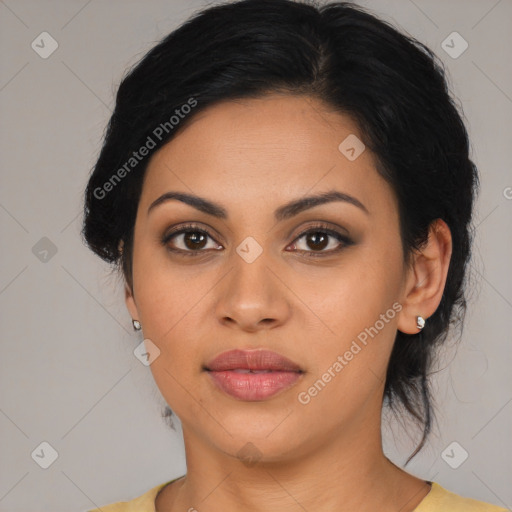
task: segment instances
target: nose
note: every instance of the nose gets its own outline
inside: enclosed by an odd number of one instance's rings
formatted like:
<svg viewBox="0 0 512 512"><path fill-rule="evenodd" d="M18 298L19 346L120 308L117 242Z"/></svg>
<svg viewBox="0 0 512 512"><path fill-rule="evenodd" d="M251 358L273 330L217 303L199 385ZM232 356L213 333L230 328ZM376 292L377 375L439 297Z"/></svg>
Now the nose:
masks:
<svg viewBox="0 0 512 512"><path fill-rule="evenodd" d="M274 328L284 324L291 317L291 305L289 299L290 291L279 278L276 264L272 265L271 258L267 258L264 251L255 261L249 263L235 253L233 259L233 267L218 288L218 300L216 306L216 312L219 322L226 326L250 332Z"/></svg>

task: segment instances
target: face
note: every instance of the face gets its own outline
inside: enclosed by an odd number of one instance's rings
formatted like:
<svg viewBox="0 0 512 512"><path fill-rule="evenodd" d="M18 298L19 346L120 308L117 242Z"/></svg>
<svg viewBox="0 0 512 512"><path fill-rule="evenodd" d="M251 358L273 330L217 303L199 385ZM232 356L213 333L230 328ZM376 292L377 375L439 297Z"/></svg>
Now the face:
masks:
<svg viewBox="0 0 512 512"><path fill-rule="evenodd" d="M247 442L253 442L261 456L269 460L302 455L324 443L332 443L342 433L364 435L378 428L385 374L409 277L402 254L397 203L392 189L378 174L371 151L353 145L361 136L355 123L311 97L273 95L262 98L218 104L198 114L191 124L152 157L147 169L134 230L133 265L133 290L127 290L127 305L133 318L142 322L144 338L161 351L150 367L161 393L182 422L185 437L234 456ZM238 371L211 372L205 369L219 354L236 349L252 351L271 350L293 362L300 371L249 374ZM197 197L194 207L190 201L161 197L169 192ZM324 195L324 200L303 200Z"/></svg>

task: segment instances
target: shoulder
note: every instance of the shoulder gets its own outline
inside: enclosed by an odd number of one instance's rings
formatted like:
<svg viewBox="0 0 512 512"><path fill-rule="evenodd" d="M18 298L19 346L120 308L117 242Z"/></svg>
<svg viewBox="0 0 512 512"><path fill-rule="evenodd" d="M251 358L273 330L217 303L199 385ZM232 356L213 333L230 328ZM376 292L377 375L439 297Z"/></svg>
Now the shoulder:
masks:
<svg viewBox="0 0 512 512"><path fill-rule="evenodd" d="M462 497L447 490L434 482L433 481L431 490L417 508L413 512L507 512L507 509L472 499Z"/></svg>
<svg viewBox="0 0 512 512"><path fill-rule="evenodd" d="M155 500L159 491L168 484L173 481L160 484L154 487L142 495L129 501L125 501L113 503L87 512L155 512Z"/></svg>

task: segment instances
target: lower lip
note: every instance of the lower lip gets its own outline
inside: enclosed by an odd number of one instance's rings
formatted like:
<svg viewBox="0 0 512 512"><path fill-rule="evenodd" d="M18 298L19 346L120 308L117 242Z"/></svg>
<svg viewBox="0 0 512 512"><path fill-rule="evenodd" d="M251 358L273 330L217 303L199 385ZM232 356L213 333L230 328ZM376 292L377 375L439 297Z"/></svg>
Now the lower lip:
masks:
<svg viewBox="0 0 512 512"><path fill-rule="evenodd" d="M214 382L222 391L235 398L247 401L259 401L267 399L292 386L301 377L302 373L287 371L275 371L264 373L241 373L233 371L208 371Z"/></svg>

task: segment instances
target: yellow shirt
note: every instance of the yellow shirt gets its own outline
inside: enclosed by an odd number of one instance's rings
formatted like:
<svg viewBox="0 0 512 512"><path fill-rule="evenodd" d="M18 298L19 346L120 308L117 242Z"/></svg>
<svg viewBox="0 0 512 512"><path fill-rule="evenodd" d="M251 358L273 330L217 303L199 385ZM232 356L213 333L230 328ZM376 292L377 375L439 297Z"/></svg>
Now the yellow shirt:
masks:
<svg viewBox="0 0 512 512"><path fill-rule="evenodd" d="M433 481L431 490L413 512L508 512L507 509L459 496L446 490ZM91 512L155 512L155 500L158 493L162 488L170 482L166 482L155 487L139 497L127 502L120 502L89 511Z"/></svg>

